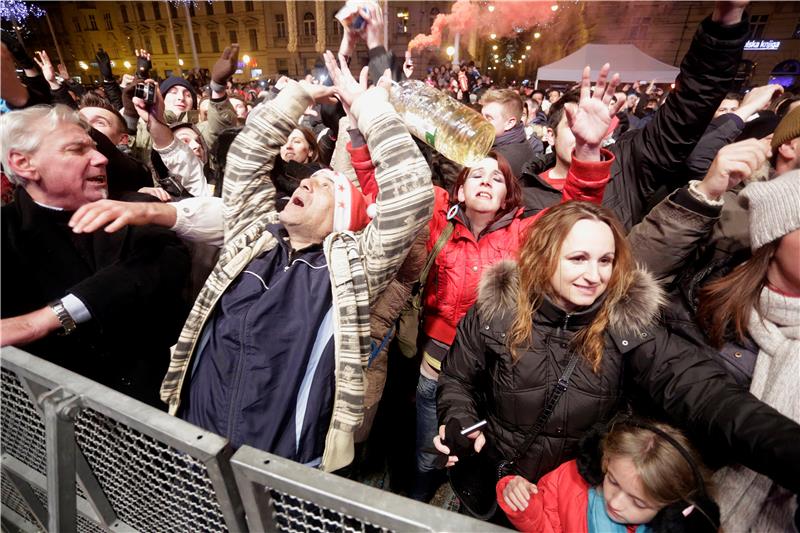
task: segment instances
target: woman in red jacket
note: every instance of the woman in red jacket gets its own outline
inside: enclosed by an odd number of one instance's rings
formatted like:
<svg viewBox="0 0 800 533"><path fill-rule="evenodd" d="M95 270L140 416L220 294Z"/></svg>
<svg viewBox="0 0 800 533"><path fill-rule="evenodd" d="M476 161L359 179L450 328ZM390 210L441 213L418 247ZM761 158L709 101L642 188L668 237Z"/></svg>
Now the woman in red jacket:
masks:
<svg viewBox="0 0 800 533"><path fill-rule="evenodd" d="M543 533L574 533L603 531L613 533L716 532L719 524L719 509L707 494L707 475L685 436L666 424L623 418L612 423L608 433L591 432L581 445L583 453L579 458L565 463L543 477L534 485L521 476L506 476L496 484L497 502L519 531Z"/></svg>
<svg viewBox="0 0 800 533"><path fill-rule="evenodd" d="M491 151L487 157L471 168L465 168L459 175L450 193L441 188L435 187L435 205L430 227L428 250L432 250L443 233L452 226L452 232L436 258L427 280L421 332L418 346L422 359L416 397L417 421L417 473L410 497L425 502L431 497L441 473L436 471L437 454L424 451L437 433L436 390L441 363L454 339L457 324L476 300L478 284L484 269L502 260L515 258L530 226L544 211L524 219L520 186L503 156ZM609 66L605 64L599 75L595 92L591 95L588 66L584 71L580 102L567 110L568 123L576 141L572 162L562 193L562 201L579 200L600 203L614 157L610 152L599 147L616 112L608 106L618 82L617 74L606 84Z"/></svg>

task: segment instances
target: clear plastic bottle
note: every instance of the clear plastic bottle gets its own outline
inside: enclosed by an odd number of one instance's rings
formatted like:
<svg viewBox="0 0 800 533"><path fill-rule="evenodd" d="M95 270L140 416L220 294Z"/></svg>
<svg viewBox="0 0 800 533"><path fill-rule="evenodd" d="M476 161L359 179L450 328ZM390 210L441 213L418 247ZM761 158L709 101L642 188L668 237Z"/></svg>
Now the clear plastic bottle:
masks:
<svg viewBox="0 0 800 533"><path fill-rule="evenodd" d="M444 93L418 80L406 80L393 84L390 93L390 100L412 134L451 160L468 167L476 164L488 154L495 139L494 128L483 116Z"/></svg>

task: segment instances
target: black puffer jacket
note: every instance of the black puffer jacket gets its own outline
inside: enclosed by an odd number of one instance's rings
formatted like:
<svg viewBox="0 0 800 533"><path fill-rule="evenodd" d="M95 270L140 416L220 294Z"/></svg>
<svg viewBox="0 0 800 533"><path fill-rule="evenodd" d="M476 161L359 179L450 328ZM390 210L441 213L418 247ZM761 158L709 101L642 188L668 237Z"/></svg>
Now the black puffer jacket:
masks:
<svg viewBox="0 0 800 533"><path fill-rule="evenodd" d="M651 121L643 128L629 131L608 148L616 157L611 169L611 179L604 194L603 205L611 209L628 230L645 216L651 196L662 186L673 189L683 185L688 181L685 162L711 121L719 104L730 89L740 61L749 28L746 14L741 23L730 27L724 27L707 19L702 22L684 59L673 91ZM522 181L526 216L531 216L545 208L560 203L561 193L539 178L539 174L555 161L543 159L523 170Z"/></svg>
<svg viewBox="0 0 800 533"><path fill-rule="evenodd" d="M616 414L625 377L642 389L664 411L667 421L690 430L690 436L731 451L730 457L792 489L800 490L800 426L755 398L729 377L725 370L704 351L659 326L658 315L664 297L650 275L640 270L626 300L612 309L601 370L595 375L585 361L580 359L569 385L542 433L519 463L520 470L533 481L576 455L578 439L594 424ZM567 343L579 328L591 321L597 308L570 316L552 304L544 304L535 318L532 348L521 349L520 361L513 365L506 344L518 288L517 265L506 260L487 271L482 280L477 303L462 320L440 376L437 407L441 425L451 418L459 419L464 427L484 417L488 419L486 452L494 460L512 457L538 416L569 358Z"/></svg>

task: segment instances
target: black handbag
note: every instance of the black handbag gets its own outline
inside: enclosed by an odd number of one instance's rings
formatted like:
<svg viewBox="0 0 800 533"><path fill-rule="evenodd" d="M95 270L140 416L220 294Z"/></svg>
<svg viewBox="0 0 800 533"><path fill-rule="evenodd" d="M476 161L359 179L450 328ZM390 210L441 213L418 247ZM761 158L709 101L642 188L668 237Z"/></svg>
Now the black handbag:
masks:
<svg viewBox="0 0 800 533"><path fill-rule="evenodd" d="M530 430L524 442L517 448L513 457L509 460L504 459L495 463L484 453L477 453L459 458L458 462L447 470L451 488L459 499L462 507L470 515L481 520L489 520L497 513L496 484L501 478L513 474L523 474L517 471L517 463L525 454L546 425L562 395L568 388L570 378L577 364L579 355L573 352L565 369L551 393L542 412Z"/></svg>

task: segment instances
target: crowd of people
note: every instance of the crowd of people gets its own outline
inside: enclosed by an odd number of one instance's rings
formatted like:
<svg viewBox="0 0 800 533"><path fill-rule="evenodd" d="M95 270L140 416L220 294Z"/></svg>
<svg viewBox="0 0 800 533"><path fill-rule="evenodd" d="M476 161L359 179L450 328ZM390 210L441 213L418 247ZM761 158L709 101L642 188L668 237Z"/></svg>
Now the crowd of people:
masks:
<svg viewBox="0 0 800 533"><path fill-rule="evenodd" d="M594 77L588 66L575 87L537 91L526 81L501 88L469 62L416 72L410 54L398 59L383 47L383 15L373 7L363 7L364 30L345 29L338 54L324 53L325 83L318 76L234 85L239 46L232 42L209 70L152 80L149 52L137 49L136 75L117 78L104 51L97 54L103 85L87 91L42 51L30 56L20 44L3 40L1 97L9 110L0 117L3 180L1 345L14 345L229 439L233 447L250 445L315 468L358 479L364 449L387 427L387 396L394 394L416 423L407 456L415 474L392 489L427 503L447 476L464 513L528 531L786 531L800 529L800 394L800 98L773 84L751 89L742 97L730 92L748 33L746 2L718 2L693 37L672 90L621 81L607 63ZM472 167L460 167L414 136L391 104L392 83L409 78L421 79L480 112L496 132L490 152ZM369 64L354 75L350 64L360 40L369 49Z"/></svg>

